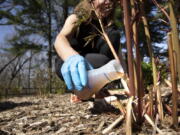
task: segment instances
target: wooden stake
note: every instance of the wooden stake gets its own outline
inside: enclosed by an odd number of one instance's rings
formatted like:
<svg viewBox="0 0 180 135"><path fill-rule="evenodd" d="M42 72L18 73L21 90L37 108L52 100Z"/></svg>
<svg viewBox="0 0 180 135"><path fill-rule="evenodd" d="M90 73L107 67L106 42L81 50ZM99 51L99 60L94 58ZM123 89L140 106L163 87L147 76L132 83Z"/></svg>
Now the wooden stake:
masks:
<svg viewBox="0 0 180 135"><path fill-rule="evenodd" d="M126 135L132 135L132 107L133 97L134 96L130 97L129 102L128 100L127 108L126 121Z"/></svg>
<svg viewBox="0 0 180 135"><path fill-rule="evenodd" d="M173 115L173 125L176 127L178 127L178 123L177 110L177 93L178 95L177 88L177 77L175 67L174 59L173 54L173 50L172 45L173 47L172 42L172 37L171 33L168 33L168 37L169 53L170 65L171 73L172 89L172 98L173 106L172 104L173 108L172 109L173 113L172 111Z"/></svg>
<svg viewBox="0 0 180 135"><path fill-rule="evenodd" d="M180 83L180 47L179 36L178 38L179 34L177 27L178 26L177 23L176 17L174 11L174 0L169 0L169 4L170 16L170 20L172 21L170 21L172 32L172 43L173 47L172 48L176 56L175 56L177 60L175 62L178 64L174 65L176 68L178 73L179 81Z"/></svg>
<svg viewBox="0 0 180 135"><path fill-rule="evenodd" d="M157 92L156 90L157 98L158 111L160 119L162 122L164 118L163 106L162 103L161 93L159 85L157 85Z"/></svg>

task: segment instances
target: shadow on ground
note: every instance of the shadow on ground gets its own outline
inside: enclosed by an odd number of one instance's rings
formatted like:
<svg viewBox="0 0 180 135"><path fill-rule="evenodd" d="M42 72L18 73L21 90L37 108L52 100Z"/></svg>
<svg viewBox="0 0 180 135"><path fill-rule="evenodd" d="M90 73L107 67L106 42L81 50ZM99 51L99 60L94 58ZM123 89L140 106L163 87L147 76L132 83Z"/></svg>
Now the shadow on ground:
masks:
<svg viewBox="0 0 180 135"><path fill-rule="evenodd" d="M17 103L10 101L3 101L5 102L0 102L0 112L11 109L14 109L16 107L20 107L29 106L34 104L36 103L29 102L25 102Z"/></svg>

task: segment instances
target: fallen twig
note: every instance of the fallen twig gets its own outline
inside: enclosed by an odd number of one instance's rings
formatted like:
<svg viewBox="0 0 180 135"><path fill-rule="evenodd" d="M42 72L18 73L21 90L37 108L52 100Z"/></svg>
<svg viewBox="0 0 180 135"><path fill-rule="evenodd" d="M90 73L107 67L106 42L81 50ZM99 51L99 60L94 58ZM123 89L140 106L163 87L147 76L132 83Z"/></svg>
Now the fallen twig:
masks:
<svg viewBox="0 0 180 135"><path fill-rule="evenodd" d="M144 107L144 109L142 114L143 116L146 112L147 113L149 105L150 105L150 102L148 102Z"/></svg>
<svg viewBox="0 0 180 135"><path fill-rule="evenodd" d="M172 88L172 85L170 81L166 79L164 80L167 85ZM180 88L178 88L178 93L180 93Z"/></svg>
<svg viewBox="0 0 180 135"><path fill-rule="evenodd" d="M99 125L96 131L100 131L103 127L105 123L105 121L102 121Z"/></svg>
<svg viewBox="0 0 180 135"><path fill-rule="evenodd" d="M126 93L128 93L129 95L130 91L129 88L127 84L128 84L126 80L125 82L125 78L124 80L122 77L121 82L123 86L126 91Z"/></svg>
<svg viewBox="0 0 180 135"><path fill-rule="evenodd" d="M158 114L156 114L155 125L155 127L154 127L152 135L156 135L156 131L158 120Z"/></svg>
<svg viewBox="0 0 180 135"><path fill-rule="evenodd" d="M119 109L122 113L124 116L126 113L126 111L122 104L120 100L117 100L116 103Z"/></svg>
<svg viewBox="0 0 180 135"><path fill-rule="evenodd" d="M149 121L150 126L151 124L153 128L156 129L157 132L161 135L164 133L157 127L156 126L149 116L146 114L144 116L147 121L148 123Z"/></svg>
<svg viewBox="0 0 180 135"><path fill-rule="evenodd" d="M124 116L126 112L126 111L120 100L116 99L118 98L114 96L108 96L110 97L106 97L103 99L102 99L97 100L103 103L107 103L111 104L113 101L117 106L117 107L121 112Z"/></svg>
<svg viewBox="0 0 180 135"><path fill-rule="evenodd" d="M124 119L124 116L122 115L117 119L108 127L102 131L102 134L105 134L112 130L114 127Z"/></svg>

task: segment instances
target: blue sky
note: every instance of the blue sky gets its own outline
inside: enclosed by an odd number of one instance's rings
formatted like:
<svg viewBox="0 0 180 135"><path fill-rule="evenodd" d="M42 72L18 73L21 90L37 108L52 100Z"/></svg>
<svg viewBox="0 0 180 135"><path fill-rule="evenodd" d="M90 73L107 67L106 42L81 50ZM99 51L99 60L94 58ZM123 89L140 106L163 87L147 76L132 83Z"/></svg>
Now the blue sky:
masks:
<svg viewBox="0 0 180 135"><path fill-rule="evenodd" d="M15 31L13 26L7 25L2 25L4 26L0 26L0 48L5 47L5 39L11 36ZM165 49L167 49L166 41L166 37L165 40L158 44L159 43L154 44L157 46L162 47Z"/></svg>
<svg viewBox="0 0 180 135"><path fill-rule="evenodd" d="M14 33L14 29L13 26L11 26L7 25L9 26L0 26L0 48L4 46L1 46L5 44L5 39Z"/></svg>
<svg viewBox="0 0 180 135"><path fill-rule="evenodd" d="M15 31L13 26L9 25L5 25L1 26L0 24L0 48L2 48L6 47L6 43L5 43L7 38L10 38L14 33L15 35ZM36 43L41 43L47 46L47 44L42 37L39 36L35 34L31 36L30 35L30 39L33 41L38 42Z"/></svg>

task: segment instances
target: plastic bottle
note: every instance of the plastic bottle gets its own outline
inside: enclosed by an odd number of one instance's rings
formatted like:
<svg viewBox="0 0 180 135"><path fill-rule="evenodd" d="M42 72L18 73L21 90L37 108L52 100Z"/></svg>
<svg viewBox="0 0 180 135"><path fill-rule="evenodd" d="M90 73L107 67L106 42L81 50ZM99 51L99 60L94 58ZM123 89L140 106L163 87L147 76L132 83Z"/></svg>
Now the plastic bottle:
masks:
<svg viewBox="0 0 180 135"><path fill-rule="evenodd" d="M118 61L114 60L112 60L103 66L97 69L89 70L88 73L88 86L86 87L81 91L74 90L74 94L75 94L81 99L85 100L91 98L93 94L97 93L102 88L108 83L121 78L124 76L124 71L122 67Z"/></svg>

